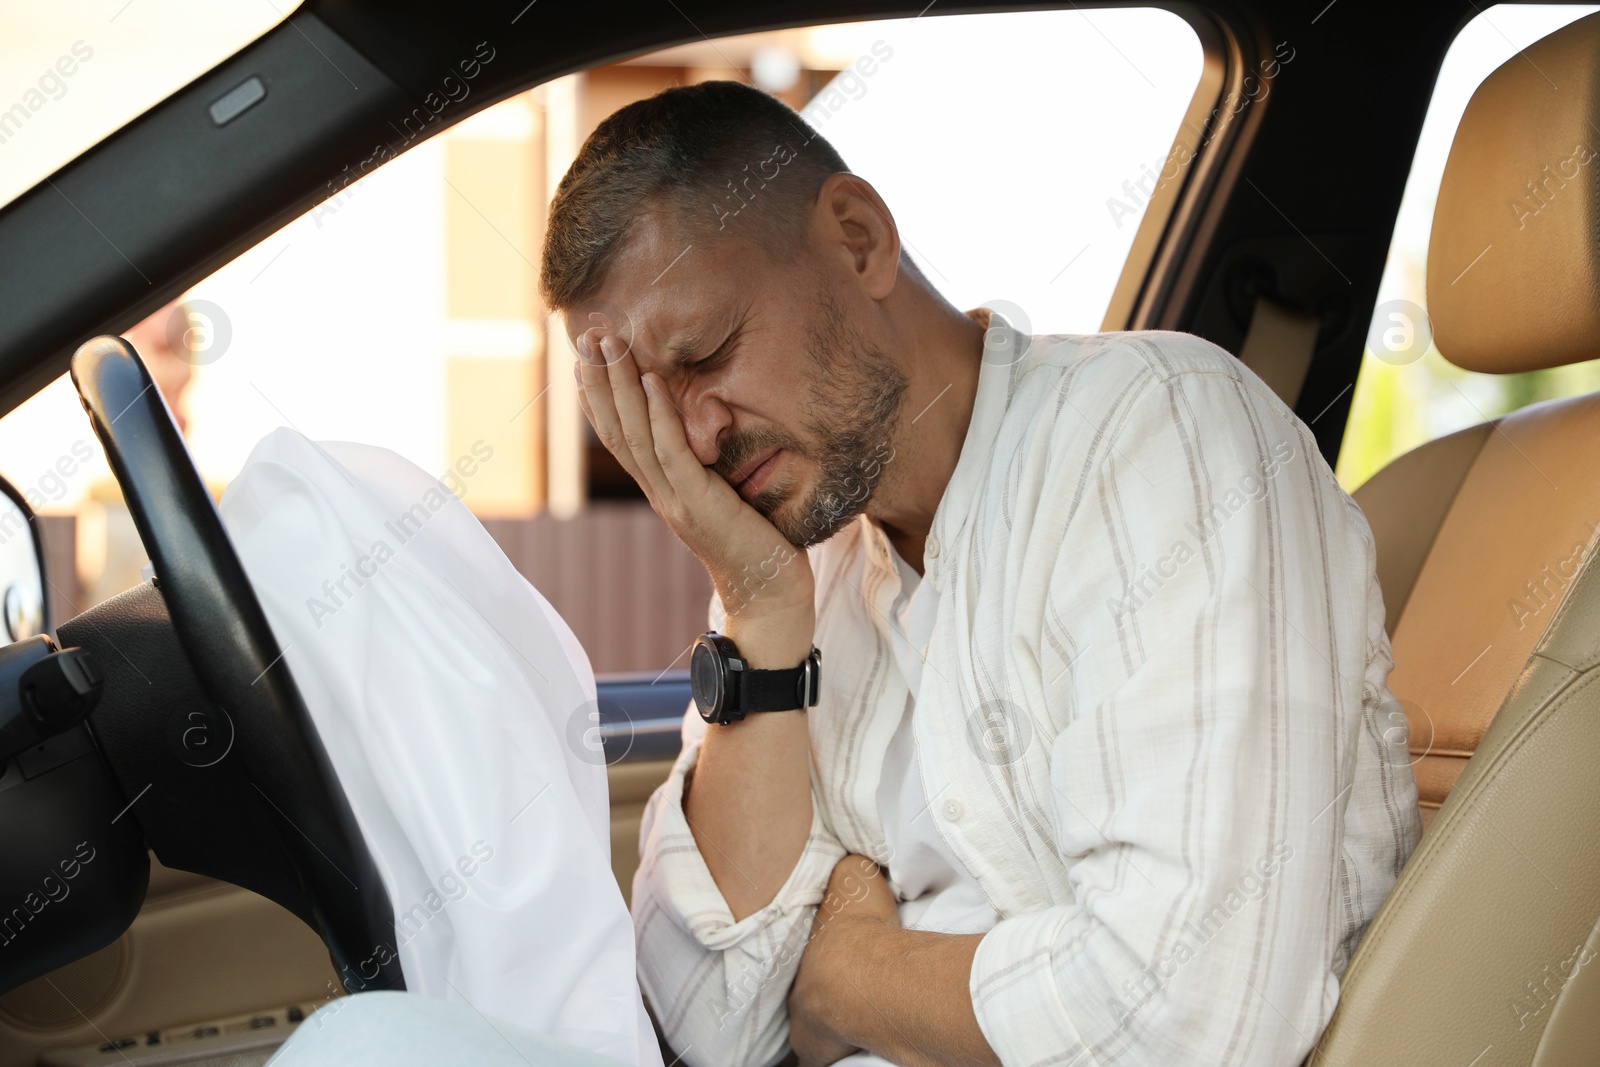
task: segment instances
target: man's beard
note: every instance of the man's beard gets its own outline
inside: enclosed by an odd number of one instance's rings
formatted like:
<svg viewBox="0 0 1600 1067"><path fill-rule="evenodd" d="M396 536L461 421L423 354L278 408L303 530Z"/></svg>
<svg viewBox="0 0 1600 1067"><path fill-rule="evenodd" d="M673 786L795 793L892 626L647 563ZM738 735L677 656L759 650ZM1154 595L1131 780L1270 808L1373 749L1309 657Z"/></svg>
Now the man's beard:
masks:
<svg viewBox="0 0 1600 1067"><path fill-rule="evenodd" d="M814 488L799 504L785 504L794 482L787 478L764 487L749 501L794 546L802 549L827 540L862 513L894 455L893 440L908 383L904 374L894 360L850 327L824 284L817 291L822 320L812 331L805 351L816 373L811 396L800 405L807 422L809 445L783 435L752 433L729 468L776 445L811 459L819 468Z"/></svg>

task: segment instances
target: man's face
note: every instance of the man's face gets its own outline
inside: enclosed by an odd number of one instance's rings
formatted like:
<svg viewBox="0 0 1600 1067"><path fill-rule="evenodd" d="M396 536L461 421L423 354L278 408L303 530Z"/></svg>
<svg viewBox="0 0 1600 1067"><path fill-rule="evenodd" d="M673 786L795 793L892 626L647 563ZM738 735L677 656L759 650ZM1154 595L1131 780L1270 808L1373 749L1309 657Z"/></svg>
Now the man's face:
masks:
<svg viewBox="0 0 1600 1067"><path fill-rule="evenodd" d="M167 401L181 432L186 430L186 417L180 400L191 379L194 370L183 340L187 333L186 315L181 305L169 305L129 329L124 335L139 354L157 387Z"/></svg>
<svg viewBox="0 0 1600 1067"><path fill-rule="evenodd" d="M614 261L597 297L565 314L569 338L597 326L629 343L638 370L658 374L684 423L688 443L701 463L725 478L794 545L802 548L826 540L863 511L890 458L908 381L899 364L872 340L872 303L826 273L819 260L802 252L789 263L775 262L753 243L716 234L685 238L657 215L643 217Z"/></svg>

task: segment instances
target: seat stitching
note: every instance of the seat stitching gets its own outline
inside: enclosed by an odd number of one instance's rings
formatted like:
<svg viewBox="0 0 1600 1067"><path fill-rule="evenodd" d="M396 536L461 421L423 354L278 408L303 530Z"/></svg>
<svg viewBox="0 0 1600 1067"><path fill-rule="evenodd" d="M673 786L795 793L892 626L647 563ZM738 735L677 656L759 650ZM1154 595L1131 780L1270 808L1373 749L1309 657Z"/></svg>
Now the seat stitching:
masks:
<svg viewBox="0 0 1600 1067"><path fill-rule="evenodd" d="M1554 697L1565 687L1573 692L1600 679L1600 674L1587 672L1575 678L1558 679L1535 703L1536 710L1516 731L1513 737L1500 752L1495 755L1489 768L1469 785L1458 808L1467 806L1477 794L1488 788L1495 769L1510 760L1542 726L1555 704ZM1451 825L1442 828L1438 847L1432 849L1407 884L1397 888L1388 899L1396 901L1395 908L1416 893L1414 885L1421 880L1438 855L1443 852L1445 843L1458 834L1465 819L1464 815L1459 818L1447 818ZM1357 965L1370 953L1362 951L1369 942L1375 947L1386 940L1385 934L1393 922L1374 922L1375 929L1370 930L1346 975L1347 985L1360 970ZM1392 910L1387 899L1381 910L1386 916Z"/></svg>

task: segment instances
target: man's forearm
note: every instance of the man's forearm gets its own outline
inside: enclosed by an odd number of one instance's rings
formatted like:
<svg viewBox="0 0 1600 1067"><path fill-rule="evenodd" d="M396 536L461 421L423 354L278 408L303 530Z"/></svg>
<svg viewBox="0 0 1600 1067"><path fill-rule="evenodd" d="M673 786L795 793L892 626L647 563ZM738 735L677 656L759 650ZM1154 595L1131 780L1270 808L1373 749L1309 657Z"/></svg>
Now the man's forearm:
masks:
<svg viewBox="0 0 1600 1067"><path fill-rule="evenodd" d="M684 800L684 813L706 865L736 921L770 904L793 870L807 841L813 816L810 786L810 744L806 713L798 710L755 713L736 723L708 726ZM803 608L790 613L748 618L730 616L725 628L752 669L778 669L796 666L809 654L814 636L814 615Z"/></svg>
<svg viewBox="0 0 1600 1067"><path fill-rule="evenodd" d="M1000 1064L978 1025L968 988L972 962L982 935L951 935L912 930L870 920L840 922L808 946L808 953L821 949L817 982L808 993L807 1008L843 1041L906 1067L949 1067Z"/></svg>

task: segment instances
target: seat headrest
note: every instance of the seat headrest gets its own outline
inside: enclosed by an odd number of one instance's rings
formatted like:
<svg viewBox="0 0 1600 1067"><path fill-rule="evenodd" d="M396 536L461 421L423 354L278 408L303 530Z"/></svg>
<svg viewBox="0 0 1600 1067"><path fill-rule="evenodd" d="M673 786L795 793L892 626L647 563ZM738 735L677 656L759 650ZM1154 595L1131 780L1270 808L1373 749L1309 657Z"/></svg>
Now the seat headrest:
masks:
<svg viewBox="0 0 1600 1067"><path fill-rule="evenodd" d="M1469 371L1516 373L1600 358L1600 14L1591 14L1542 39L1495 70L1473 93L1454 139L1437 198L1427 264L1427 298L1436 346L1447 360Z"/></svg>

